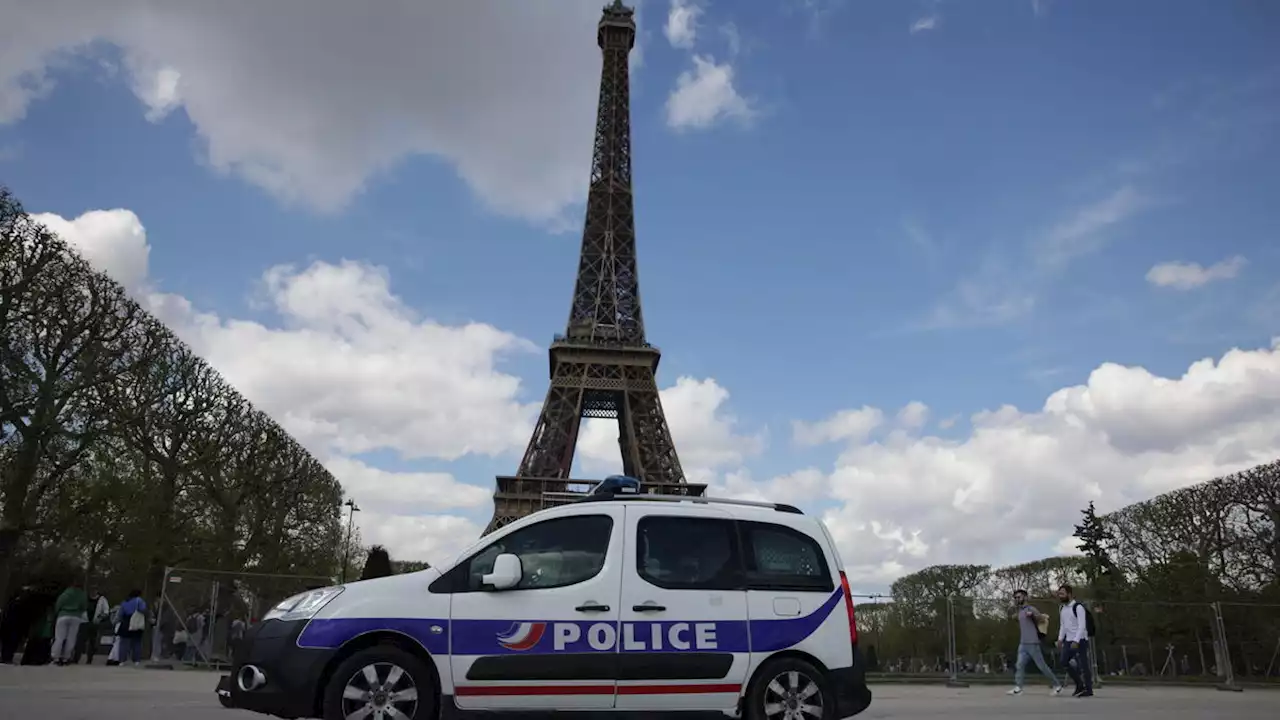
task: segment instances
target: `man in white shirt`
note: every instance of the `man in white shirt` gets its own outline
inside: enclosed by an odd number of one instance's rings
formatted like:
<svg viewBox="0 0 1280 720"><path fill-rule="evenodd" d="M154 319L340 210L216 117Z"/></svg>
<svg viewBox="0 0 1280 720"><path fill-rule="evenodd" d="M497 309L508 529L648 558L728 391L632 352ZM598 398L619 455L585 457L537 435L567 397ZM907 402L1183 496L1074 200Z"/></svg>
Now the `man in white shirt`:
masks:
<svg viewBox="0 0 1280 720"><path fill-rule="evenodd" d="M1089 641L1087 629L1087 609L1074 599L1072 586L1064 584L1058 588L1057 595L1062 606L1060 613L1060 629L1058 641L1061 662L1075 683L1074 697L1093 697L1093 692L1088 649Z"/></svg>

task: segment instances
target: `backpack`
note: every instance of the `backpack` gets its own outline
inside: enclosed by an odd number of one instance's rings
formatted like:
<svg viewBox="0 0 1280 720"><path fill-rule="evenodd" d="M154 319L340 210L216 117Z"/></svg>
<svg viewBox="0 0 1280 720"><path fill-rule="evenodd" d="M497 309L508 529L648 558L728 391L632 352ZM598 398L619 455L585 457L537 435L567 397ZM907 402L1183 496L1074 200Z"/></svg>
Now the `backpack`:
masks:
<svg viewBox="0 0 1280 720"><path fill-rule="evenodd" d="M1090 610L1077 601L1073 605L1073 615L1079 617L1078 609L1083 608L1085 614L1086 636L1090 638L1095 637L1095 624L1094 617Z"/></svg>

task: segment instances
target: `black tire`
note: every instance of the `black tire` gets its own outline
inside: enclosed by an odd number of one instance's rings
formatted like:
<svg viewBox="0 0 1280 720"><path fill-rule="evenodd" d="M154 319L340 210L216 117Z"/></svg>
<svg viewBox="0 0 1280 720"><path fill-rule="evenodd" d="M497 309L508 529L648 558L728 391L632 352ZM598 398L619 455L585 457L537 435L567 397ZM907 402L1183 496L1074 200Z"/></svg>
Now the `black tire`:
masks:
<svg viewBox="0 0 1280 720"><path fill-rule="evenodd" d="M415 655L390 645L378 645L355 653L340 664L331 675L323 693L322 717L326 720L343 720L363 704L376 708L392 704L400 711L397 717L409 720L432 720L436 718L438 700L431 669ZM365 716L365 720L386 720L389 716L376 709ZM368 680L368 668L372 668L378 680L371 685ZM353 697L343 697L349 686L352 690ZM354 697L356 691L365 693L359 698ZM411 688L414 701L408 700Z"/></svg>
<svg viewBox="0 0 1280 720"><path fill-rule="evenodd" d="M757 671L746 693L744 713L746 720L836 720L836 700L825 673L806 661L792 657L783 657L766 661ZM813 709L814 699L821 699L816 713ZM792 700L796 701L788 711L788 705Z"/></svg>

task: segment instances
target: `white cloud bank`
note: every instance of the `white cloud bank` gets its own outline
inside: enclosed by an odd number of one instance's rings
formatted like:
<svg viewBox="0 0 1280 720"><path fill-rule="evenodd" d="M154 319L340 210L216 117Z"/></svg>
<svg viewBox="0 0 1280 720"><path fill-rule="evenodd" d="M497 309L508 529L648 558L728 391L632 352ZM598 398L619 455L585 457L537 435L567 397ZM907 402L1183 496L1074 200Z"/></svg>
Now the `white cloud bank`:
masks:
<svg viewBox="0 0 1280 720"><path fill-rule="evenodd" d="M885 584L904 572L937 562L998 562L1007 547L1039 543L1049 552L1091 499L1105 510L1280 457L1280 342L1279 337L1267 348L1230 350L1217 359L1199 360L1179 377L1158 377L1139 367L1102 363L1083 383L1052 392L1037 411L1003 407L972 414L969 434L954 439L929 433L929 407L916 401L896 410L858 407L792 427L797 445L835 445L840 455L828 469L806 466L776 477L757 478L747 469L767 444L766 433L744 430L729 408L730 393L713 379L681 378L661 395L687 475L718 494L792 502L824 514L853 576L861 585ZM417 317L393 294L387 272L355 262L272 268L263 276L263 288L281 320L277 327L199 312L182 298L146 290L146 235L136 216L125 210L89 213L69 222L41 215L97 264L126 282L238 388L319 454L363 507L357 517L366 541L385 543L396 557L441 561L475 538L488 514L491 487L461 483L448 473L390 472L355 460L352 453L383 449L409 457L448 459L470 454L514 456L523 446L544 387L522 389L520 380L497 369L504 353L530 351L529 342L482 323L450 327ZM578 448L586 469L606 471L617 467L616 431L605 421L586 422Z"/></svg>
<svg viewBox="0 0 1280 720"><path fill-rule="evenodd" d="M354 458L361 453L390 450L401 458L451 461L467 455L510 456L513 468L528 439L545 387L523 388L520 379L497 368L505 354L540 351L530 342L481 322L452 327L419 317L395 296L386 270L353 261L272 267L261 276L261 292L280 322L271 325L200 311L182 296L155 291L145 279L149 249L145 229L135 213L121 209L88 212L71 221L52 214L35 215L96 265L119 281L243 393L321 458L362 508L356 519L366 542L386 544L393 557L441 562L478 537L491 509L492 486L463 483L446 472L390 472ZM740 435L724 406L729 394L712 379L681 378L661 395L687 473L694 482L710 482L720 468L737 467L764 446L764 435ZM620 462L615 430L602 421L586 421L579 446L583 460L597 468Z"/></svg>
<svg viewBox="0 0 1280 720"><path fill-rule="evenodd" d="M203 140L202 154L213 168L238 175L281 198L328 210L340 207L373 177L412 155L432 155L448 161L484 202L500 212L544 221L558 219L565 207L585 196L601 61L595 40L602 0L559 0L548 2L382 0L373 13L364 4L337 0L281 0L220 3L201 0L39 0L0 0L0 124L21 119L32 102L53 90L51 68L97 40L120 47L127 79L153 122L181 110Z"/></svg>

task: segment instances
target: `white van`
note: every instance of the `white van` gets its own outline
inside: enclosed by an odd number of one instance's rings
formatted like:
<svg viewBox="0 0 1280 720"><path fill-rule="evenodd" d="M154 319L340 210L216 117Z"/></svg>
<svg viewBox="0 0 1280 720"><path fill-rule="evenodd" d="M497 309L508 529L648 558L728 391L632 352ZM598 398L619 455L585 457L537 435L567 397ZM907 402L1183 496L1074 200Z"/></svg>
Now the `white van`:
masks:
<svg viewBox="0 0 1280 720"><path fill-rule="evenodd" d="M834 720L862 712L871 702L860 654L852 598L832 539L822 523L787 505L599 491L581 501L540 511L482 538L449 566L311 591L279 603L237 646L232 671L218 686L223 704L289 718L432 720L465 711L717 711L754 720Z"/></svg>

